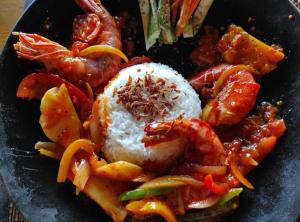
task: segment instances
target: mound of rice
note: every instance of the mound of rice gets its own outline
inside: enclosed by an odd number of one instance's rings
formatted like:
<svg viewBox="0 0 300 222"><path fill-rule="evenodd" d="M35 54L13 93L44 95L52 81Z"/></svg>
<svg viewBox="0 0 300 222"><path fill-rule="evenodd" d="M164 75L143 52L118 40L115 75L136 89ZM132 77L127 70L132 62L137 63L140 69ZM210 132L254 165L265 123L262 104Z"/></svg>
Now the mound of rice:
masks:
<svg viewBox="0 0 300 222"><path fill-rule="evenodd" d="M130 75L133 82L139 78L143 79L146 74L150 74L152 79L156 80L159 78L165 79L166 85L176 84L179 91L176 94L176 99L173 106L168 112L164 118L166 120L173 120L181 116L185 118L196 118L200 116L201 112L201 102L197 94L185 79L173 69L165 65L154 63L146 63L129 67L122 70L119 73L109 84L98 98L100 101L100 112L103 112L103 97L109 98L106 105L109 115L109 122L107 130L107 138L103 152L106 159L111 162L123 160L148 168L152 168L152 166L161 167L167 167L181 155L186 142L182 139L177 139L167 143L160 144L154 148L146 148L141 141L144 135L144 128L147 123L144 119L137 120L122 104L117 103L118 98L115 94L115 90L126 85ZM161 117L157 117L154 121L157 122L163 120Z"/></svg>

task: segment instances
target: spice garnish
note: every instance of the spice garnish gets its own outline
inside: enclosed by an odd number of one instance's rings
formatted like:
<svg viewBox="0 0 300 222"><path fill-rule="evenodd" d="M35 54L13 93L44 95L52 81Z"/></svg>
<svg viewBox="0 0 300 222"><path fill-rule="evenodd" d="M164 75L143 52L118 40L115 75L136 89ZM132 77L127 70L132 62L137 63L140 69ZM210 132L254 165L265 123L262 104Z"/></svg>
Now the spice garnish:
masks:
<svg viewBox="0 0 300 222"><path fill-rule="evenodd" d="M175 94L180 92L177 88L177 86L175 83L167 85L165 80L161 78L154 80L150 74L146 74L144 79L139 78L135 81L133 81L131 76L129 76L127 83L119 89L114 89L113 96L117 95L118 97L117 103L122 105L138 120L145 118L149 122L153 121L157 117L164 118L172 107L174 106L174 102L180 97Z"/></svg>

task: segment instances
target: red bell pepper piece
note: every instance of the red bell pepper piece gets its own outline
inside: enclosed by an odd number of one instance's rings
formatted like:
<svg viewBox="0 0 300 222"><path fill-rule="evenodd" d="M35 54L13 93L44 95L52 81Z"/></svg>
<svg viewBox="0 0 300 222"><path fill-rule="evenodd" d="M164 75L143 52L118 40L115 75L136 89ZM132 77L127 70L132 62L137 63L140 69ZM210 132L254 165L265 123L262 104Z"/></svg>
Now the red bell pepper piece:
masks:
<svg viewBox="0 0 300 222"><path fill-rule="evenodd" d="M205 176L204 181L205 186L213 193L218 195L222 195L228 192L229 190L229 185L227 183L223 183L215 182L211 174L207 174L209 175Z"/></svg>

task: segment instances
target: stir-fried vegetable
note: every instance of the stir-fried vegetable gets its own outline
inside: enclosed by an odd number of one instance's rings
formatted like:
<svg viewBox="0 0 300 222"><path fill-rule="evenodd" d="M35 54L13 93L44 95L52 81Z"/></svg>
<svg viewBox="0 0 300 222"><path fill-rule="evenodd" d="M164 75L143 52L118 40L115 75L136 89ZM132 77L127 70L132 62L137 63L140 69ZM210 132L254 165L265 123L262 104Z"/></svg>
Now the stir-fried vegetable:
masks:
<svg viewBox="0 0 300 222"><path fill-rule="evenodd" d="M194 212L189 212L185 215L179 217L180 221L185 222L200 222L205 221L211 219L218 219L228 215L234 211L238 206L238 198L239 194L243 191L243 188L232 188L225 194L221 197L215 206L207 208L208 209L193 211Z"/></svg>
<svg viewBox="0 0 300 222"><path fill-rule="evenodd" d="M127 184L119 182L117 183L114 181L104 178L93 176L91 176L88 181L83 191L89 198L93 200L109 215L113 218L114 222L123 222L127 214L127 213L119 199L119 195L123 192L128 188Z"/></svg>
<svg viewBox="0 0 300 222"><path fill-rule="evenodd" d="M181 222L203 222L208 220L215 219L214 220L222 218L232 213L238 206L238 198L234 198L221 205L219 204L213 207L201 210L187 212L185 215L181 216L178 217Z"/></svg>
<svg viewBox="0 0 300 222"><path fill-rule="evenodd" d="M239 196L239 195L243 190L243 188L234 188L230 189L227 193L222 196L218 203L218 205L223 205L225 204L232 199L238 196Z"/></svg>
<svg viewBox="0 0 300 222"><path fill-rule="evenodd" d="M133 201L126 205L126 208L128 211L137 215L141 215L158 214L162 216L167 222L175 222L177 221L173 213L169 207L163 202L156 200L143 200L139 201Z"/></svg>
<svg viewBox="0 0 300 222"><path fill-rule="evenodd" d="M83 57L91 57L95 58L104 54L112 54L118 56L124 60L126 62L128 62L128 59L126 55L120 50L114 47L107 45L95 45L84 49L78 53L78 56Z"/></svg>
<svg viewBox="0 0 300 222"><path fill-rule="evenodd" d="M124 161L117 161L119 162L114 162L109 164L103 165L105 166L100 167L95 170L96 175L101 176L115 180L125 181L129 181L137 177L141 174L142 170L142 168L141 167L131 163Z"/></svg>
<svg viewBox="0 0 300 222"><path fill-rule="evenodd" d="M63 155L60 162L59 170L57 178L57 182L65 182L65 181L67 178L71 163L73 157L78 151L82 149L88 153L92 154L94 151L94 146L90 140L84 139L79 139L75 141L68 146Z"/></svg>
<svg viewBox="0 0 300 222"><path fill-rule="evenodd" d="M220 199L220 197L216 195L213 195L209 196L209 197L199 201L189 203L188 208L189 209L203 209L211 207L215 205Z"/></svg>
<svg viewBox="0 0 300 222"><path fill-rule="evenodd" d="M205 174L220 175L224 175L226 173L227 167L225 166L206 166L198 165L194 165L190 168L193 168L191 169L198 173Z"/></svg>
<svg viewBox="0 0 300 222"><path fill-rule="evenodd" d="M63 154L64 150L65 149L61 146L55 143L49 142L37 142L34 148L40 152L40 154L57 160L60 160Z"/></svg>
<svg viewBox="0 0 300 222"><path fill-rule="evenodd" d="M120 196L120 200L124 201L129 200L137 200L142 199L146 197L148 198L149 197L157 196L166 194L173 190L172 188L163 188L149 189L137 188L137 189L126 192L121 194Z"/></svg>
<svg viewBox="0 0 300 222"><path fill-rule="evenodd" d="M155 178L155 174L147 172L144 172L142 173L138 176L136 178L132 179L132 182L138 183L142 183L147 182Z"/></svg>
<svg viewBox="0 0 300 222"><path fill-rule="evenodd" d="M75 162L75 164L73 164L73 167L72 172L73 172L75 176L73 182L73 183L76 187L76 194L78 195L80 191L84 190L84 188L90 176L90 166L88 162L84 159L82 159L78 162Z"/></svg>
<svg viewBox="0 0 300 222"><path fill-rule="evenodd" d="M254 187L243 175L239 168L235 162L231 162L231 165L230 163L232 173L243 185L250 189L254 189Z"/></svg>
<svg viewBox="0 0 300 222"><path fill-rule="evenodd" d="M225 194L222 197L214 196L208 198L198 203L200 204L195 203L193 211L189 211L185 214L181 216L177 216L177 221L184 222L203 222L213 220L217 220L222 218L232 213L238 206L239 202L239 197L238 199L239 194L243 191L243 188L232 188ZM145 217L145 221L156 221L163 222L162 218L156 215L154 215Z"/></svg>
<svg viewBox="0 0 300 222"><path fill-rule="evenodd" d="M203 183L202 182L192 178L193 177L188 176L174 175L175 176L170 175L168 176L159 177L143 184L138 188L142 188L146 189L165 188L171 188L188 185L191 186L198 187L202 187L203 185Z"/></svg>
<svg viewBox="0 0 300 222"><path fill-rule="evenodd" d="M221 183L215 182L211 174L207 175L204 179L204 183L207 188L213 193L218 195L222 195L227 192L228 192L229 188L229 185L226 183Z"/></svg>
<svg viewBox="0 0 300 222"><path fill-rule="evenodd" d="M80 137L81 123L74 107L67 89L64 83L59 88L55 87L48 90L44 95L42 99L40 108L41 112L40 120L40 124L46 136L53 141L64 147L66 147L72 142Z"/></svg>

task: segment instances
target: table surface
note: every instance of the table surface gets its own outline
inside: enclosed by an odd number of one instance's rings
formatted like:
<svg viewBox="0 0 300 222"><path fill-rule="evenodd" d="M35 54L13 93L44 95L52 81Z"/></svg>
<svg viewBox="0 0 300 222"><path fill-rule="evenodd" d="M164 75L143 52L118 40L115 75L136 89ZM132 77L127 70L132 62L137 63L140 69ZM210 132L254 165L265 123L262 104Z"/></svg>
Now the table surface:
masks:
<svg viewBox="0 0 300 222"><path fill-rule="evenodd" d="M16 21L21 14L23 9L24 4L24 0L1 0L0 7L0 47L1 49L6 39L8 34L11 30Z"/></svg>
<svg viewBox="0 0 300 222"><path fill-rule="evenodd" d="M23 10L24 6L24 0L1 0L0 7L0 52L5 42L7 37L14 25L17 20L20 16ZM7 195L5 192L1 192L3 190L2 183L0 177L0 212L1 221L20 222L24 221L17 211L12 203L9 203ZM296 4L300 9L300 0L292 0ZM32 0L25 0L25 4L30 2Z"/></svg>

